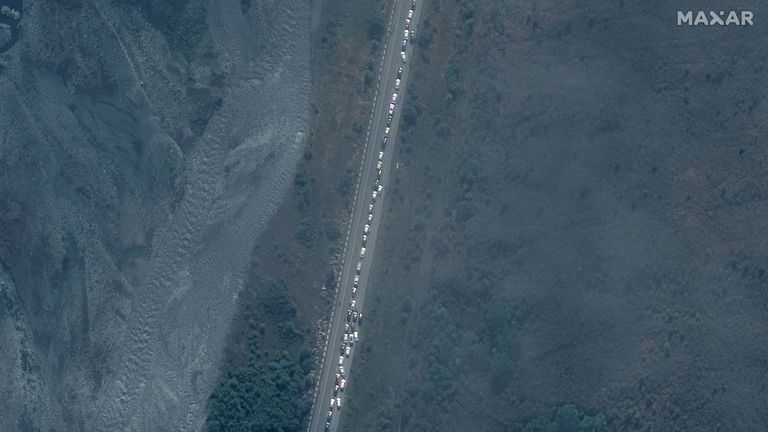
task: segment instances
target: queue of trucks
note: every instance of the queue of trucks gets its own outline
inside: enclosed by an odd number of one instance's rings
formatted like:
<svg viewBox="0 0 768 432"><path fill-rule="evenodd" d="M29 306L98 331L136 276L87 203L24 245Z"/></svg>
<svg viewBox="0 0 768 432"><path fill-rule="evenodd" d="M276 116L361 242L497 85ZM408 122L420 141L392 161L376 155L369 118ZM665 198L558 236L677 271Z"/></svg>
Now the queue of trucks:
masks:
<svg viewBox="0 0 768 432"><path fill-rule="evenodd" d="M352 289L352 297L346 312L345 330L342 337L340 348L337 372L325 426L326 431L330 430L334 409L340 410L342 403L342 394L345 390L347 379L344 369L344 362L349 358L355 343L359 341L359 328L362 324L363 318L362 312L358 310L357 294L364 258L366 254L366 244L373 220L374 211L377 197L381 196L383 192L382 178L384 157L384 153L389 135L393 116L397 103L403 71L402 65L397 72L397 76L394 82L394 91L388 104L388 116L376 166L376 178L368 209L367 219L362 231L362 243L359 255L360 259L356 266ZM408 13L401 48L401 59L405 64L407 44L414 42L415 33L409 28L416 4L416 0L412 0Z"/></svg>

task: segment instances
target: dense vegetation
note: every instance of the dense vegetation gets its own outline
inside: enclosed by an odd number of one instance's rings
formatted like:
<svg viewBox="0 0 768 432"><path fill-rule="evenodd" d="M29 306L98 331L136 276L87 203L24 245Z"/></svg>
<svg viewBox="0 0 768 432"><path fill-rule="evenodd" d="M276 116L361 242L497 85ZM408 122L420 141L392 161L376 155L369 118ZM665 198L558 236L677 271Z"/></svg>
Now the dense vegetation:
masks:
<svg viewBox="0 0 768 432"><path fill-rule="evenodd" d="M701 44L701 33L682 32L657 18L671 14L664 6L591 1L575 9L553 1L427 0L418 32L419 45L404 101L403 127L396 145L398 169L390 185L366 309L366 341L353 369L343 431L546 431L761 430L768 421L763 369L750 360L768 355L768 345L758 336L766 319L764 242L753 240L756 232L765 235L762 169L766 168L756 137L732 131L764 130L766 121L756 114L768 90L763 84L748 97L738 90L765 66L737 60L748 35L736 32L720 34L715 45Z"/></svg>

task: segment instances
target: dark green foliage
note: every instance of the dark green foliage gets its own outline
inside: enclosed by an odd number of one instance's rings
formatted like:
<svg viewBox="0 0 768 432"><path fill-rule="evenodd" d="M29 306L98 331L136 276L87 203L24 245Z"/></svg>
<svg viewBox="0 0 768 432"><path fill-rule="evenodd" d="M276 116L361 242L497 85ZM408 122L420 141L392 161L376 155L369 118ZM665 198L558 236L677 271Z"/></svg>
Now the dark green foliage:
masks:
<svg viewBox="0 0 768 432"><path fill-rule="evenodd" d="M306 209L310 204L311 200L312 186L316 180L308 174L303 171L297 174L294 182L298 189L298 205L300 210Z"/></svg>
<svg viewBox="0 0 768 432"><path fill-rule="evenodd" d="M273 359L232 370L217 387L208 402L208 432L248 431L253 432L284 432L301 431L305 426L302 421L307 414L308 404L303 397L306 387L303 370L291 359L285 353Z"/></svg>
<svg viewBox="0 0 768 432"><path fill-rule="evenodd" d="M280 431L284 432L299 431L304 426L309 407L305 394L312 384L307 375L312 369L312 351L304 344L305 336L296 326L297 308L283 281L265 280L257 277L252 283L254 289L253 306L249 309L246 330L248 343L244 361L231 364L208 400L207 411L207 432L242 431Z"/></svg>
<svg viewBox="0 0 768 432"><path fill-rule="evenodd" d="M576 405L568 403L563 405L553 412L550 417L542 416L536 417L525 424L522 428L518 429L522 432L598 432L607 431L606 417L602 412L591 416L581 411Z"/></svg>
<svg viewBox="0 0 768 432"><path fill-rule="evenodd" d="M385 28L383 20L378 16L368 21L368 31L367 29L368 38L372 40L380 40L384 34Z"/></svg>
<svg viewBox="0 0 768 432"><path fill-rule="evenodd" d="M265 313L275 322L280 323L291 320L295 317L296 311L296 306L292 300L283 281L272 281L267 283L267 287L261 295L260 300L261 305Z"/></svg>
<svg viewBox="0 0 768 432"><path fill-rule="evenodd" d="M314 227L311 222L304 218L299 224L297 231L297 239L301 245L306 247L310 247L313 243L317 234L317 231Z"/></svg>
<svg viewBox="0 0 768 432"><path fill-rule="evenodd" d="M240 0L240 4L243 14L247 14L249 12L252 5L252 0Z"/></svg>

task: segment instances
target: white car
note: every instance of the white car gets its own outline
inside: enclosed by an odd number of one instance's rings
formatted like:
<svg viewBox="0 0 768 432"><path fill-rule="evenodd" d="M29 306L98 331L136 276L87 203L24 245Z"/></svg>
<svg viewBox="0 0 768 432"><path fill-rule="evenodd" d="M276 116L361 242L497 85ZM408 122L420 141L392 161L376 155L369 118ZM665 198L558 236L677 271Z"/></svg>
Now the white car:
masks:
<svg viewBox="0 0 768 432"><path fill-rule="evenodd" d="M339 366L339 370L342 375L344 375L344 370L343 366Z"/></svg>
<svg viewBox="0 0 768 432"><path fill-rule="evenodd" d="M362 240L363 245L365 245L367 241L367 235L363 235Z"/></svg>
<svg viewBox="0 0 768 432"><path fill-rule="evenodd" d="M364 227L364 233L367 234L368 234L370 227L370 225L369 224L365 224Z"/></svg>
<svg viewBox="0 0 768 432"><path fill-rule="evenodd" d="M359 276L357 275L355 275L353 282L354 285L356 286L359 282ZM364 238L365 240L365 235L363 236Z"/></svg>
<svg viewBox="0 0 768 432"><path fill-rule="evenodd" d="M399 90L400 85L401 81L400 79L396 79L395 84L395 89L398 90Z"/></svg>
<svg viewBox="0 0 768 432"><path fill-rule="evenodd" d="M343 391L345 389L346 379L342 379L340 383L340 389Z"/></svg>
<svg viewBox="0 0 768 432"><path fill-rule="evenodd" d="M378 161L377 164L377 169L381 169L382 167L382 161Z"/></svg>
<svg viewBox="0 0 768 432"><path fill-rule="evenodd" d="M378 160L383 160L384 152L382 151L380 151L378 156Z"/></svg>
<svg viewBox="0 0 768 432"><path fill-rule="evenodd" d="M331 398L330 405L331 410L335 405L336 400L333 398ZM332 413L332 411L329 411L329 413Z"/></svg>
<svg viewBox="0 0 768 432"><path fill-rule="evenodd" d="M398 95L397 93L393 93L392 96L392 103L394 104L396 102Z"/></svg>
<svg viewBox="0 0 768 432"><path fill-rule="evenodd" d="M359 336L358 331L355 331L354 334L354 340L357 341L359 340Z"/></svg>
<svg viewBox="0 0 768 432"><path fill-rule="evenodd" d="M412 19L408 18L406 20L406 29L410 29L410 26L411 20Z"/></svg>
<svg viewBox="0 0 768 432"><path fill-rule="evenodd" d="M377 192L375 191L373 191L372 194L372 198L375 200L377 196Z"/></svg>
<svg viewBox="0 0 768 432"><path fill-rule="evenodd" d="M379 183L377 190L379 193L380 195L383 189L383 185L380 185Z"/></svg>
<svg viewBox="0 0 768 432"><path fill-rule="evenodd" d="M408 30L404 30L404 37L407 38L409 34Z"/></svg>
<svg viewBox="0 0 768 432"><path fill-rule="evenodd" d="M410 9L408 13L408 17L406 18L411 19L413 15L413 9Z"/></svg>
<svg viewBox="0 0 768 432"><path fill-rule="evenodd" d="M351 350L351 348L350 347L346 347L345 351L345 355L348 357L349 357Z"/></svg>
<svg viewBox="0 0 768 432"><path fill-rule="evenodd" d="M357 266L356 267L356 272L359 273L360 273L362 265L362 262L358 262Z"/></svg>
<svg viewBox="0 0 768 432"><path fill-rule="evenodd" d="M366 250L366 248L364 247L362 247L360 253L360 258L363 258L365 254ZM370 219L370 214L369 217Z"/></svg>
<svg viewBox="0 0 768 432"><path fill-rule="evenodd" d="M341 408L341 397L337 397L336 400L336 405L338 410L342 409Z"/></svg>
<svg viewBox="0 0 768 432"><path fill-rule="evenodd" d="M368 223L370 224L372 222L373 214L369 214L368 217Z"/></svg>
<svg viewBox="0 0 768 432"><path fill-rule="evenodd" d="M351 307L354 308L356 307L356 300L352 300L351 303Z"/></svg>
<svg viewBox="0 0 768 432"><path fill-rule="evenodd" d="M403 63L407 62L406 61L406 56L405 52L401 52L401 58Z"/></svg>
<svg viewBox="0 0 768 432"><path fill-rule="evenodd" d="M389 127L385 127L384 133L385 137L387 137L389 133L390 129Z"/></svg>
<svg viewBox="0 0 768 432"><path fill-rule="evenodd" d="M340 356L339 359L339 365L343 365L344 357L345 356Z"/></svg>
<svg viewBox="0 0 768 432"><path fill-rule="evenodd" d="M343 336L343 340L345 343L348 342L349 338L347 333L346 332Z"/></svg>

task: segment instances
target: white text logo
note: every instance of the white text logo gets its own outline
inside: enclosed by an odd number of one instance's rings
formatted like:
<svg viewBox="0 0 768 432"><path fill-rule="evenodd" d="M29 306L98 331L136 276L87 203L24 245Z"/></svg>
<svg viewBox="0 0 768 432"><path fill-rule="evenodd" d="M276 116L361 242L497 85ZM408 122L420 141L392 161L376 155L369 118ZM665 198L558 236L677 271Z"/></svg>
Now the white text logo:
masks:
<svg viewBox="0 0 768 432"><path fill-rule="evenodd" d="M723 26L753 26L753 13L750 11L695 11L677 11L677 26L685 25L694 26L712 26L716 25Z"/></svg>

